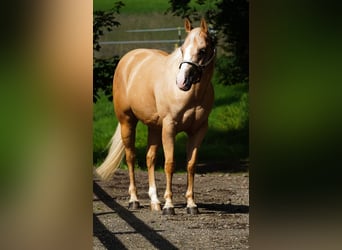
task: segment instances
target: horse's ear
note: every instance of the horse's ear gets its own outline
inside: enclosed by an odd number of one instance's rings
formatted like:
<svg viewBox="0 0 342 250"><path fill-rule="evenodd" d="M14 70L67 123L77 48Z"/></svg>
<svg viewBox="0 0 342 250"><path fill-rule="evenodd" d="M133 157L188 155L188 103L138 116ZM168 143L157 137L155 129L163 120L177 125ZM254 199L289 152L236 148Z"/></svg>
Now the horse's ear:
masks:
<svg viewBox="0 0 342 250"><path fill-rule="evenodd" d="M192 26L190 20L187 18L186 17L184 25L185 29L186 32L190 32L192 28Z"/></svg>
<svg viewBox="0 0 342 250"><path fill-rule="evenodd" d="M203 19L202 17L200 26L202 31L206 33L207 33L208 29L207 23L206 22L204 18Z"/></svg>

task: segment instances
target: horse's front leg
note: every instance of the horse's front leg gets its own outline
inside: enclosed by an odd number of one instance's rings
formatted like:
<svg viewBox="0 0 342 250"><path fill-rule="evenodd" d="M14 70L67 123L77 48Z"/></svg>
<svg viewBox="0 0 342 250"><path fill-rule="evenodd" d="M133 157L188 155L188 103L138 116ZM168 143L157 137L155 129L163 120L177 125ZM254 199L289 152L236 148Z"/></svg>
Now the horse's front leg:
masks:
<svg viewBox="0 0 342 250"><path fill-rule="evenodd" d="M208 123L206 121L199 129L199 130L193 133L188 134L189 137L187 147L187 191L185 197L186 195L187 203L187 213L190 214L198 214L199 212L197 206L194 201L194 185L195 165L196 163L198 150L207 131L208 127Z"/></svg>
<svg viewBox="0 0 342 250"><path fill-rule="evenodd" d="M146 161L148 170L149 185L149 189L148 193L150 197L151 201L151 210L154 211L159 211L161 210L160 206L160 202L157 196L157 188L155 182L155 175L154 175L156 159L158 147L160 145L161 141L161 132L160 130L156 130L149 127L148 130L148 148L146 157Z"/></svg>
<svg viewBox="0 0 342 250"><path fill-rule="evenodd" d="M175 133L175 128L174 123L173 121L166 118L165 118L163 122L162 135L162 140L164 152L165 160L164 168L166 177L166 188L164 196L165 200L165 204L163 208L163 215L175 215L174 206L172 202L172 178L174 170L174 151Z"/></svg>

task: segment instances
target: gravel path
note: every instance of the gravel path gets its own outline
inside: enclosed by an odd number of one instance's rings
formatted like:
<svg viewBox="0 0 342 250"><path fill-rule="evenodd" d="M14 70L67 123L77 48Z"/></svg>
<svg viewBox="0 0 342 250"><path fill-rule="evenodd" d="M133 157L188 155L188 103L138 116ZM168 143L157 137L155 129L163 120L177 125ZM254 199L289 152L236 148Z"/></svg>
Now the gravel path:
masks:
<svg viewBox="0 0 342 250"><path fill-rule="evenodd" d="M149 206L147 172L136 170L136 176L138 195L142 208L134 211L127 210L128 196L127 192L129 183L127 170L118 170L111 181L103 182L98 179L94 178L93 216L94 220L93 237L93 249L248 249L249 221L249 173L218 173L196 174L195 181L195 199L200 211L200 215L188 215L185 208L186 204L184 196L186 188L186 173L175 174L173 180L173 196L176 212L175 216L164 216L159 212L151 212ZM163 202L163 193L165 189L165 178L164 173L156 172L156 181L160 200Z"/></svg>

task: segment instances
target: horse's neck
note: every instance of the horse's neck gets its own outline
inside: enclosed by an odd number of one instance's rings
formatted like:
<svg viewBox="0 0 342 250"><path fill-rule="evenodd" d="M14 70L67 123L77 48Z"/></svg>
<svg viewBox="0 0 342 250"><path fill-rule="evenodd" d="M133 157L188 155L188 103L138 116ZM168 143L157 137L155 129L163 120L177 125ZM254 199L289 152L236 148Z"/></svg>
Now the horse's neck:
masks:
<svg viewBox="0 0 342 250"><path fill-rule="evenodd" d="M210 88L211 82L211 76L205 74L205 72L204 71L201 79L199 83L194 83L189 91L192 91L192 94L194 98L200 101L203 100L204 96L208 92L208 88Z"/></svg>
<svg viewBox="0 0 342 250"><path fill-rule="evenodd" d="M179 66L182 60L182 54L180 48L176 48L172 53L168 55L167 60L166 67L168 67L168 69L172 71L172 74L177 74Z"/></svg>

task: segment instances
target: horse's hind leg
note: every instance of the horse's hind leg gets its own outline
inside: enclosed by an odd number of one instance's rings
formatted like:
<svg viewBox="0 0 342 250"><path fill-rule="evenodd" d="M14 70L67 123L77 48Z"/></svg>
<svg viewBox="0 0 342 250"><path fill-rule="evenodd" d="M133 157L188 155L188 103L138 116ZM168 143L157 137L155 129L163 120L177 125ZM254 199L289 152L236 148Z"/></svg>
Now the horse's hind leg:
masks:
<svg viewBox="0 0 342 250"><path fill-rule="evenodd" d="M157 151L159 146L161 142L161 131L157 129L148 128L148 145L146 158L146 162L148 170L149 185L149 189L148 193L150 197L151 201L151 210L154 211L161 211L160 202L157 196L157 190L155 182L155 177L154 173L156 160Z"/></svg>
<svg viewBox="0 0 342 250"><path fill-rule="evenodd" d="M129 196L130 194L129 207L131 209L136 209L140 207L140 205L137 196L137 191L135 181L134 171L135 159L135 139L137 120L134 118L123 122L121 121L120 120L121 128L121 134L124 146L125 146L126 162L128 166L129 172L130 185L129 186Z"/></svg>

